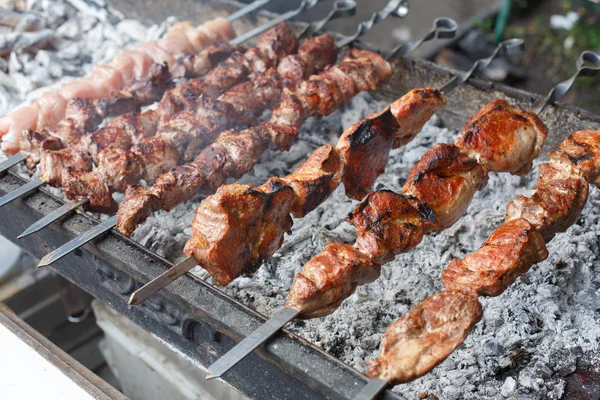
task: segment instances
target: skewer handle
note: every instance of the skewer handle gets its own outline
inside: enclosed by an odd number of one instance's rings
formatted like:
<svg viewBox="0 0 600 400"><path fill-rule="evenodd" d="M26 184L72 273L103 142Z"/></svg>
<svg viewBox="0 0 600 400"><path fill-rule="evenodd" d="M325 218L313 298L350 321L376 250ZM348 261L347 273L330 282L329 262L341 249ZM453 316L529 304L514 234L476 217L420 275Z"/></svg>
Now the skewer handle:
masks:
<svg viewBox="0 0 600 400"><path fill-rule="evenodd" d="M408 13L408 0L391 0L382 11L373 13L369 20L359 23L357 30L353 35L347 36L340 40L335 44L340 48L349 44L365 34L372 29L374 25L386 19L391 15L404 18Z"/></svg>
<svg viewBox="0 0 600 400"><path fill-rule="evenodd" d="M238 45L268 30L274 27L280 23L288 20L296 16L302 12L313 7L317 2L317 0L303 0L301 4L297 9L289 11L270 21L253 29L242 35L241 35L230 41L231 45Z"/></svg>
<svg viewBox="0 0 600 400"><path fill-rule="evenodd" d="M535 113L539 114L544 110L546 106L557 101L565 95L569 91L576 79L580 76L588 76L586 77L597 76L600 72L600 55L591 51L583 51L580 55L576 63L577 70L575 74L569 79L559 83L552 88L546 97L542 105L535 109Z"/></svg>
<svg viewBox="0 0 600 400"><path fill-rule="evenodd" d="M311 23L300 36L302 37L307 36L311 36L318 32L322 30L325 25L329 22L336 19L355 15L356 11L357 3L353 0L336 0L333 4L333 8L326 17L318 21Z"/></svg>
<svg viewBox="0 0 600 400"><path fill-rule="evenodd" d="M26 158L25 154L20 153L15 155L0 163L0 173L2 173L6 171L13 166L25 160Z"/></svg>
<svg viewBox="0 0 600 400"><path fill-rule="evenodd" d="M278 331L286 324L292 320L301 312L297 309L284 306L274 313L272 317L258 329L253 332L228 352L209 367L206 375L206 379L212 379L220 377L264 342L270 337Z"/></svg>
<svg viewBox="0 0 600 400"><path fill-rule="evenodd" d="M467 81L474 73L484 69L496 58L500 55L512 55L522 53L524 49L524 41L521 39L508 39L498 44L498 45L492 54L488 57L475 61L471 69L465 73L457 75L441 87L439 90L447 94L463 83Z"/></svg>
<svg viewBox="0 0 600 400"><path fill-rule="evenodd" d="M455 37L458 30L458 24L453 19L445 17L441 17L435 19L431 30L420 40L406 43L400 45L395 48L386 56L386 60L388 60L395 56L403 56L413 51L424 43L433 39L451 39Z"/></svg>
<svg viewBox="0 0 600 400"><path fill-rule="evenodd" d="M175 280L196 266L197 264L196 260L192 257L188 257L150 281L132 294L128 302L129 305L135 305L139 304L168 285Z"/></svg>
<svg viewBox="0 0 600 400"><path fill-rule="evenodd" d="M227 21L231 23L251 13L265 5L271 1L269 0L255 0L255 1L235 12L231 14L227 17Z"/></svg>
<svg viewBox="0 0 600 400"><path fill-rule="evenodd" d="M368 383L354 399L355 400L372 400L376 399L380 392L386 388L389 383L389 380L385 380L378 378L370 379Z"/></svg>

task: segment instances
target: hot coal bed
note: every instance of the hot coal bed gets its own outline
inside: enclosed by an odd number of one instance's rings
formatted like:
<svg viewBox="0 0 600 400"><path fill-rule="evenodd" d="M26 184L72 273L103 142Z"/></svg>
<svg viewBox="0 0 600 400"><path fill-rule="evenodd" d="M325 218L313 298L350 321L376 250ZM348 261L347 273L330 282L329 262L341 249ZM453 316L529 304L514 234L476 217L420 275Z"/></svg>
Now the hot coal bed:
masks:
<svg viewBox="0 0 600 400"><path fill-rule="evenodd" d="M478 398L562 398L570 376L579 369L600 375L598 350L600 339L600 259L599 248L600 220L597 210L600 205L600 192L594 186L582 215L570 229L550 242L548 259L534 267L499 297L481 299L485 315L463 345L431 373L413 382L395 387L394 391L407 398L434 396L441 399ZM290 323L288 329L362 372L367 360L375 356L386 327L409 310L411 305L442 289L440 271L454 258L462 257L478 248L504 218L506 204L518 194L528 195L536 185L538 159L530 173L523 177L491 173L487 187L476 195L466 215L451 228L425 238L416 249L385 265L378 281L361 287L334 313L327 317ZM70 79L69 75L85 74L95 64L108 61L121 49L133 43L159 37L176 19L170 18L161 26L145 27L96 1L86 8L80 5L91 3L66 1L52 2L38 1L33 6L44 15L65 11L56 18L55 51L10 56L5 72L3 113ZM267 317L285 302L294 276L306 262L331 241L351 243L355 240L354 228L343 220L357 203L348 199L341 187L327 201L303 219L296 219L283 247L252 276L239 278L222 290L228 295ZM369 94L360 94L347 106L326 118L313 118L306 123L298 139L289 152L267 152L251 173L240 180L244 183L263 184L270 176L282 176L292 171L316 148L327 143L335 144L343 129L368 115L384 108L394 97L378 100ZM137 230L133 239L153 252L174 262L181 258L183 245L191 234L190 223L201 198L180 205L170 212L158 212ZM417 160L436 143L452 143L459 133L440 118L434 118L411 143L392 152L385 174L378 179L375 189L389 189L399 193L409 172ZM210 278L198 267L191 272L210 283ZM570 132L550 133L559 139ZM454 96L448 101L451 109Z"/></svg>

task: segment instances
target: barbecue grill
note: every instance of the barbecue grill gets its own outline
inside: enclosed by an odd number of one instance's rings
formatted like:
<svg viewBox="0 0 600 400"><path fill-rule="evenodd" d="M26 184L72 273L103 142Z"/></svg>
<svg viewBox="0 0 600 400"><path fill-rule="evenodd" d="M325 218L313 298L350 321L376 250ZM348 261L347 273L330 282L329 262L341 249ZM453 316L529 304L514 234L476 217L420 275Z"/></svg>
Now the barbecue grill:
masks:
<svg viewBox="0 0 600 400"><path fill-rule="evenodd" d="M170 267L171 263L132 240L113 230L53 264L51 268L156 336L199 365L207 367L263 323L265 318L227 295L223 291L188 273L142 304L134 307L127 306L128 297L138 288ZM352 398L368 383L365 376L307 341L285 330L272 338L221 378L248 397L264 399L309 399L322 398L343 399ZM43 188L29 196L0 208L0 233L36 257L40 258L101 222L80 211L35 234L18 241L17 237L31 224L59 207L64 202ZM468 119L492 98L504 99L521 108L531 108L543 102L543 96L474 78L448 96L448 107L438 114L443 125L453 129L460 129ZM393 76L375 96L389 103L414 87L439 86L456 73L424 60L397 58L393 60ZM143 0L112 1L114 7L142 18L159 19L168 14L184 19L192 15L201 15L205 20L235 10L239 5L229 2L215 2L201 3L181 1L162 2L153 7L143 7ZM554 104L545 109L544 120L550 132L543 150L543 157L560 143L562 136L558 133L597 128L600 115L569 105ZM27 180L12 172L0 177L0 195L8 193L25 184ZM246 28L273 15L263 12L257 21L250 17L243 21ZM394 399L399 397L388 389L382 395L382 399ZM294 25L301 29L306 25L297 21ZM368 49L374 49L368 44L360 44Z"/></svg>

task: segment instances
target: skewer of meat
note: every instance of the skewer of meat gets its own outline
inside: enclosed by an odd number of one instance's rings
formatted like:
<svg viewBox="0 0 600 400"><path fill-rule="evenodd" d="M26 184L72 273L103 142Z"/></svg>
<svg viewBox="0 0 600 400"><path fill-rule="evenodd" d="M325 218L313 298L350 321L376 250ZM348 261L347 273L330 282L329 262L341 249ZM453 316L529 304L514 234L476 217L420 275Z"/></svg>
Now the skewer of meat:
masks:
<svg viewBox="0 0 600 400"><path fill-rule="evenodd" d="M548 255L546 245L557 233L566 231L577 219L586 203L589 183L599 185L600 169L600 131L581 131L571 134L550 156L550 161L540 165L537 188L531 197L519 196L508 204L506 222L495 230L478 250L461 259L454 259L442 272L442 282L446 289L429 297L410 309L408 313L388 327L381 344L380 357L370 361L366 372L372 379L355 399L360 400L373 399L387 385L407 382L424 375L448 357L464 340L482 315L482 308L477 296L498 296L521 275L527 272L533 265L546 259ZM578 61L578 70L582 69L585 59L595 66L586 67L582 75L597 75L600 71L600 56L590 52L583 52ZM574 78L557 85L555 92L551 92L544 104L563 95L570 88Z"/></svg>
<svg viewBox="0 0 600 400"><path fill-rule="evenodd" d="M114 141L104 140L99 142L109 144L111 148L103 148L96 158L97 170L89 173L69 170L61 173L65 166L65 160L80 160L81 148L47 153L43 159L48 162L40 164L42 180L51 181L51 173L55 174L54 181L59 182L66 176L65 194L69 197L83 197L84 199L72 204L68 204L29 227L20 237L36 232L68 213L91 200L90 208L103 210L114 205L111 195L112 190L123 191L126 184L135 183L140 179L150 182L170 164L175 165L182 160L188 162L191 156L214 138L213 133L231 127L225 124L234 123L239 124L250 118L250 122L267 107L271 108L279 96L282 80L288 85L293 81L319 71L325 66L333 63L338 55L333 40L328 34L309 40L299 47L299 54L286 56L278 65L278 79L268 74L260 75L251 81L239 84L214 101L209 98L200 99L194 113L187 112L179 113L167 125L160 128L158 138L144 138L127 152L127 147L115 148ZM355 7L355 2L337 0L331 13L318 23L320 27L328 20L351 15ZM286 38L294 38L291 32L283 25L267 37L287 43ZM285 46L263 40L266 48L278 48L280 54ZM97 145L93 144L93 150L98 153ZM109 138L112 132L108 130Z"/></svg>
<svg viewBox="0 0 600 400"><path fill-rule="evenodd" d="M178 54L190 54L199 52L214 42L231 40L236 36L231 24L236 20L254 11L267 2L263 0L258 0L228 18L217 18L194 28L189 21L179 22L172 27L165 38L139 45L134 49L125 51L116 56L111 63L97 66L93 69L91 77L79 79L63 86L57 93L47 93L31 105L17 110L0 120L0 138L2 138L1 148L5 153L14 154L19 150L19 137L22 130L40 131L48 126L54 125L64 118L68 100L78 97L90 100L105 97L120 90L133 80L145 76L153 63L173 65Z"/></svg>
<svg viewBox="0 0 600 400"><path fill-rule="evenodd" d="M452 225L464 214L476 191L486 185L488 171L522 174L531 169L531 161L538 155L547 133L545 126L534 112L517 110L501 100L495 100L484 107L468 122L454 145L437 145L424 155L411 171L401 194L383 190L368 194L347 218L357 228L357 239L354 245L332 243L309 261L296 276L286 303L266 324L209 367L207 376L211 378L221 376L251 351L293 318L312 318L325 316L335 311L357 286L372 282L379 276L382 264L391 260L399 253L408 251L418 245L425 234L442 230ZM221 279L227 280L228 267L241 264L237 258L239 254L230 249L226 258L222 259L227 240L210 240L214 237L224 238L216 228L209 240L201 226L193 227L196 242L189 241L186 247L192 245L195 257L217 282ZM261 221L253 223L253 236L266 231L266 236L281 241L284 236L272 226L282 226L289 215L278 211L282 206L269 213L269 225L263 225ZM202 225L203 213L199 212L194 222ZM195 247L203 236L208 240L199 247ZM237 235L234 227L227 235ZM346 160L352 164L362 160ZM372 154L373 159L381 155ZM218 214L211 219L218 220ZM220 245L219 250L212 245Z"/></svg>
<svg viewBox="0 0 600 400"><path fill-rule="evenodd" d="M166 93L156 110L151 110L141 114L127 114L116 119L99 131L84 136L78 145L64 150L44 150L41 156L40 177L0 199L2 205L34 190L46 183L61 185L63 170L67 171L69 186L67 193L100 193L103 201L92 205L96 210L107 211L117 207L107 191L102 192L103 188L87 191L86 183L98 186L99 176L79 176L73 170L92 170L92 165L86 154L90 154L95 164L101 158L104 164L100 170L111 175L115 166L121 168L119 177L111 181L123 185L129 183L124 173L130 173L129 179L136 179L136 174L147 174L138 177L149 179L176 164L177 154L169 136L175 135L180 142L174 144L183 149L192 143L184 141L190 137L182 131L186 127L181 125L199 120L203 117L202 123L211 125L205 118L213 114L211 130L216 132L234 126L225 124L245 121L239 116L230 114L230 118L215 118L215 113L227 112L228 104L222 101L213 101L200 96L204 93L226 90L240 81L247 78L250 72L258 73L274 64L297 46L297 41L292 31L285 24L281 23L262 36L258 46L244 53L236 52L204 77L191 80ZM291 18L314 5L316 1L304 1L299 8L283 15L267 24L272 27L276 22ZM192 114L180 115L173 132L169 117L184 108L194 107L198 103ZM69 205L59 213L53 215L54 219L86 203L87 199ZM262 26L236 39L242 42L265 30ZM165 138L148 138L158 129L163 129ZM346 7L330 17L345 15L348 11ZM197 145L201 145L203 140L191 138ZM133 153L124 152L134 144ZM46 225L40 225L32 231L39 230ZM156 166L148 165L154 159Z"/></svg>
<svg viewBox="0 0 600 400"><path fill-rule="evenodd" d="M361 23L355 34L349 37L343 39L336 45L341 46L345 45L367 31L377 22L386 18L390 15L394 15L398 8L404 4L406 0L391 0L388 4L382 11L375 13L367 23ZM272 127L270 128L266 127L261 129L263 138L267 139L267 136L272 133L275 138L285 138L286 134L289 135L291 129L287 128L285 130L278 133ZM295 62L290 64L286 69L300 72L298 76L301 76L306 69L308 67L310 72L310 66L306 66L300 59ZM44 219L44 226L56 219L58 215L68 212L73 208L67 204L62 211L56 213L50 217ZM42 221L39 221L36 231L40 229L40 225ZM346 75L343 73L338 79ZM330 85L334 84L335 81L331 81ZM111 221L107 221L106 224L112 223ZM323 77L320 79L327 79L327 77ZM225 151L223 148L221 152ZM217 156L219 155L217 151ZM65 250L64 248L61 252Z"/></svg>
<svg viewBox="0 0 600 400"><path fill-rule="evenodd" d="M120 232L128 236L153 212L161 209L170 210L178 204L190 199L198 193L212 193L229 177L237 178L251 170L267 146L259 141L260 133L255 130L242 132L248 138L243 140L238 136L226 133L211 146L203 151L192 163L169 172L160 177L151 188L145 189L139 186L129 188L118 212L117 226ZM289 88L284 91L286 97L282 99L280 107L274 111L272 121L278 128L283 125L290 126L296 129L313 111L325 116L328 112L318 111L310 102L318 101L316 94L326 98L325 89L332 90L333 96L344 96L343 92L334 86L319 86L319 78L312 78L294 90ZM232 166L224 166L212 161L216 154L226 148L245 146L241 161L231 162ZM448 39L454 32L454 22L447 19L437 19L433 29L422 39L429 40L439 35ZM294 136L282 134L272 140L272 147L287 151ZM350 72L333 66L328 73L335 79ZM407 51L413 50L421 41L403 47L402 50ZM302 110L302 107L309 107L308 112ZM352 83L341 82L342 85L351 85ZM328 106L324 101L319 107ZM336 108L330 106L330 111ZM353 68L349 63L349 68Z"/></svg>

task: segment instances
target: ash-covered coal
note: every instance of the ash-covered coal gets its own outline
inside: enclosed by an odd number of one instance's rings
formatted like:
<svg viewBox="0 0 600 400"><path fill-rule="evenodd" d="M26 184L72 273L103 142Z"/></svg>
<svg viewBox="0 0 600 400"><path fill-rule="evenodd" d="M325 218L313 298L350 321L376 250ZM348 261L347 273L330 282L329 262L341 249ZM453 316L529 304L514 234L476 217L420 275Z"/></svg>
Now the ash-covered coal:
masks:
<svg viewBox="0 0 600 400"><path fill-rule="evenodd" d="M600 334L600 258L598 246L600 218L595 211L600 204L600 192L593 187L585 210L576 224L549 244L549 259L537 265L498 298L482 298L484 316L463 346L430 374L409 384L397 386L394 390L410 399L429 394L442 399L480 398L561 398L565 388L566 377L576 369L578 360L584 355L592 358L591 365L597 365ZM455 257L461 257L477 249L505 217L505 205L518 194L529 194L537 179L537 162L534 170L524 178L504 174L491 174L487 188L477 194L466 215L448 230L425 238L414 251L398 256L395 261L386 265L379 280L360 288L330 317L292 322L290 329L353 367L364 370L365 361L377 354L382 336L387 326L407 312L411 305L442 289L440 271ZM345 197L343 188L339 188L327 202L303 219L296 219L283 247L252 276L239 278L223 290L264 315L269 315L284 303L294 276L306 262L331 241L352 242L355 237L353 226L343 220L356 203ZM364 93L354 99L348 107L326 118L309 120L290 153L268 152L243 182L261 184L270 176L288 174L313 150L324 143L335 143L343 129L367 115L386 106ZM199 201L182 204L171 213L159 212L137 231L135 238L150 248L173 259L181 257L181 248L191 233L189 227ZM437 142L452 143L459 132L437 127L435 120L430 122L412 143L392 153L386 172L375 186L399 192L413 164Z"/></svg>

